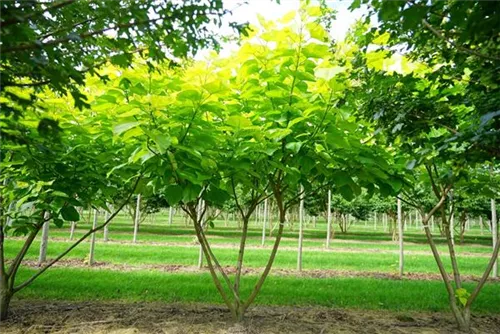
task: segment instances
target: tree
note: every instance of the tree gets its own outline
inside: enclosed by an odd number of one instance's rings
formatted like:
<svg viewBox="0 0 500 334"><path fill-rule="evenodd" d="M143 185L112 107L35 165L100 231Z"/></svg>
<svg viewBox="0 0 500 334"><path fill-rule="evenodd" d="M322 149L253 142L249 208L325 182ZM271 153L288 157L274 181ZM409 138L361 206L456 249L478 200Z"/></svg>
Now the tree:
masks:
<svg viewBox="0 0 500 334"><path fill-rule="evenodd" d="M221 24L221 17L227 13L221 0L211 0L200 4L196 1L179 2L144 0L139 1L67 0L45 2L30 0L26 1L5 1L0 4L2 15L0 26L2 37L0 92L2 158L2 178L0 218L0 270L1 320L6 318L10 299L15 292L26 286L89 235L105 226L123 206L121 202L107 221L87 233L65 252L45 266L27 282L14 287L17 269L41 226L48 219L60 226L64 220L76 221L80 218L75 207L81 206L107 209L106 203L121 196L128 200L136 187L129 184L132 176L137 172L140 160L123 161L123 157L130 155L125 140L116 146L112 139L110 118L96 109L92 112L68 110L66 104L71 103L78 109L99 105L99 101L93 101L93 92L83 85L97 81L106 83L110 78L109 73L105 73L109 63L125 68L130 67L136 55L147 56L149 66L165 61L171 66L184 57L203 47L217 47L218 37L207 29L212 24ZM3 253L3 242L8 233L27 235L25 245L7 270ZM240 32L245 27L231 24Z"/></svg>
<svg viewBox="0 0 500 334"><path fill-rule="evenodd" d="M45 105L49 116L56 120L38 122L39 118L37 112L26 111L22 122L24 143L21 145L14 141L4 138L1 151L2 166L0 194L0 313L2 321L6 318L10 300L14 294L27 286L42 273L94 232L104 227L103 224L91 229L59 256L41 267L34 275L22 283L16 282L17 272L32 243L44 224L49 222L61 227L65 220L73 222L81 219L76 207L90 207L107 209L106 205L117 192L126 192L131 195L135 186L131 186L139 166L129 166L110 174L113 168L123 162L123 154L128 148L124 145L115 145L112 141L111 132L105 127L101 127L103 120L91 115L89 111L81 112L67 107L67 101L50 96L50 104ZM19 251L16 257L9 262L4 256L4 248L5 237L26 235L23 247ZM123 201L105 224L108 223L120 210L127 201Z"/></svg>
<svg viewBox="0 0 500 334"><path fill-rule="evenodd" d="M351 7L357 7L361 2L370 4L370 13L378 15L380 26L362 34L365 28L360 25L352 38L362 49L357 58L359 67L355 77L360 80L359 101L359 117L364 120L371 120L385 137L378 136L379 142L398 147L400 162L406 164L408 170L414 172L413 180L422 185L435 196L431 206L412 195L414 187L406 188L401 195L407 203L417 208L423 217L422 222L427 238L446 287L450 306L460 329L468 331L470 327L470 308L483 286L498 255L499 247L495 248L490 261L475 289L470 293L463 288L455 253L450 225L453 209L450 194L453 188L463 180L472 177L468 172L498 158L499 125L499 101L498 86L500 62L495 45L498 45L498 3L441 1L437 2L412 1L406 2L372 1L355 1ZM430 231L428 221L435 214L440 216L446 238L453 271L453 283L446 272ZM395 50L401 50L405 55L394 55Z"/></svg>
<svg viewBox="0 0 500 334"><path fill-rule="evenodd" d="M9 100L1 105L3 114L18 117L22 114L25 107L32 105L40 98L33 94L19 94L10 90L11 87L30 87L38 91L46 88L64 95L71 94L77 107L89 107L85 92L82 88L86 81L86 74L96 75L106 82L109 77L100 71L108 62L124 68L131 66L135 54L145 55L153 61L159 62L167 60L170 64L205 47L218 47L218 36L208 29L210 24L220 25L222 16L228 12L220 0L212 0L201 3L197 1L183 1L179 3L168 1L161 2L150 0L112 2L104 0L81 1L77 0L65 0L46 2L32 0L26 1L15 0L1 2L2 19L0 26L2 37L2 53L0 57L2 69L0 93ZM245 26L230 24L240 32ZM10 133L3 131L4 137Z"/></svg>
<svg viewBox="0 0 500 334"><path fill-rule="evenodd" d="M133 71L128 70L113 78L113 86L99 98L102 108L122 121L114 127L117 140L134 140L137 148L129 159L142 161L153 179L151 184L155 192L163 194L171 205L179 204L190 216L216 288L235 319L240 320L258 294L270 271L279 247L288 210L297 203L303 192L299 191L300 184L308 194L335 185L344 197L351 199L365 186L373 193L379 185L390 192L399 190L401 182L386 162L391 156L373 146L360 144L366 134L350 115L351 107L343 103L346 87L330 68L344 59L331 59L325 30L321 24L323 8L305 6L297 13L289 13L277 24L260 19L261 28L255 27L238 52L226 59L211 55L207 60L195 62L177 70L161 69L161 74L138 62ZM258 205L272 195L279 214L275 241L267 264L250 295L245 300L239 293L249 219ZM203 229L205 210L201 203L226 205L230 197L233 201L243 224L235 276L233 282L213 252ZM363 165L356 162L360 156L365 159Z"/></svg>

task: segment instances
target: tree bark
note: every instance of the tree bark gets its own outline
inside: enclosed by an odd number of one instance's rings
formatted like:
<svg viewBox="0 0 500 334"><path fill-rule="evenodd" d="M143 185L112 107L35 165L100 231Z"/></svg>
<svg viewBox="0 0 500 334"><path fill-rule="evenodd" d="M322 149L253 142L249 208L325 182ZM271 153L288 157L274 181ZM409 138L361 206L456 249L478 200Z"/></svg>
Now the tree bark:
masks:
<svg viewBox="0 0 500 334"><path fill-rule="evenodd" d="M326 246L327 250L330 246L331 235L332 225L332 221L331 202L331 190L328 190L327 209L327 229Z"/></svg>
<svg viewBox="0 0 500 334"><path fill-rule="evenodd" d="M304 190L302 184L300 187L301 196L300 194L299 215L299 228L298 245L297 266L297 270L300 271L302 270L302 256L303 240L303 236L304 214Z"/></svg>
<svg viewBox="0 0 500 334"><path fill-rule="evenodd" d="M96 237L95 232L91 234L90 244L89 257L89 258L88 262L91 267L94 263L94 257L95 245ZM93 230L96 229L97 225L98 217L98 210L96 209L94 209L94 214L92 228Z"/></svg>
<svg viewBox="0 0 500 334"><path fill-rule="evenodd" d="M398 226L399 238L399 276L402 277L404 272L404 257L403 240L403 236L402 215L402 208L401 201L398 197L397 202Z"/></svg>
<svg viewBox="0 0 500 334"><path fill-rule="evenodd" d="M140 216L140 210L141 194L139 194L137 195L136 208L134 220L134 226L133 239L133 243L136 243L137 241L137 237L139 224Z"/></svg>
<svg viewBox="0 0 500 334"><path fill-rule="evenodd" d="M46 261L46 257L48 242L49 227L50 221L47 220L43 225L42 230L42 235L41 240L39 257L38 261L38 265L40 265L44 262ZM48 218L48 214L47 211L44 215L44 219Z"/></svg>
<svg viewBox="0 0 500 334"><path fill-rule="evenodd" d="M173 218L173 213L174 211L172 206L170 206L169 211L168 225L171 226L172 226Z"/></svg>
<svg viewBox="0 0 500 334"><path fill-rule="evenodd" d="M491 199L491 213L492 217L491 222L492 220L492 240L493 248L494 250L498 242L498 227L497 216L495 199ZM498 275L498 261L496 258L492 269L492 277L497 279Z"/></svg>
<svg viewBox="0 0 500 334"><path fill-rule="evenodd" d="M268 214L267 215L268 205L268 199L265 199L264 204L263 220L262 225L263 223L262 230L262 236L261 245L263 246L265 245L266 231L266 226Z"/></svg>
<svg viewBox="0 0 500 334"><path fill-rule="evenodd" d="M103 238L104 242L106 242L110 239L108 237L109 231L109 224L108 224L104 227L103 234ZM108 221L109 217L109 213L110 212L106 211L104 220L105 222Z"/></svg>
<svg viewBox="0 0 500 334"><path fill-rule="evenodd" d="M8 312L10 303L12 297L12 293L11 289L9 289L8 279L7 275L2 275L2 277L0 277L0 321L3 321L7 319Z"/></svg>
<svg viewBox="0 0 500 334"><path fill-rule="evenodd" d="M76 226L77 223L75 222L71 222L70 231L70 240L73 240L74 236L74 234Z"/></svg>

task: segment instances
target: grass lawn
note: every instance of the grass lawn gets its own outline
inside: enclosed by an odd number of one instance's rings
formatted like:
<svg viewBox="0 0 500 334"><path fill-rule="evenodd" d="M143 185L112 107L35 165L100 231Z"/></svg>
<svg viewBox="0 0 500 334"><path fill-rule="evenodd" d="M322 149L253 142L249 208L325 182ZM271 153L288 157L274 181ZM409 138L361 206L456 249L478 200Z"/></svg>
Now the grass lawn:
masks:
<svg viewBox="0 0 500 334"><path fill-rule="evenodd" d="M20 299L69 300L101 300L144 301L222 303L209 275L205 274L166 273L150 271L119 272L117 271L68 268L53 268L36 280L33 284L15 296ZM256 304L267 305L299 305L303 306L316 305L344 308L381 309L396 311L448 311L446 292L442 283L438 281L390 280L367 278L302 278L270 276L264 285L260 294L256 300ZM500 313L500 283L487 283L475 304L472 311L482 313ZM242 293L247 297L256 279L252 276L245 276L242 281ZM33 270L22 269L19 274L19 281L28 276ZM464 285L470 292L473 284Z"/></svg>
<svg viewBox="0 0 500 334"><path fill-rule="evenodd" d="M135 244L99 243L95 247L95 261L102 261L111 263L136 265L141 264L162 264L197 265L199 246L195 245L187 246L175 246ZM360 253L340 253L320 251L312 251L305 248L303 254L303 269L328 269L387 272L396 272L398 268L398 254L372 252ZM430 255L406 255L405 260L405 268L406 272L436 273L437 269L434 258ZM486 266L488 258L470 256L458 257L462 274L469 274L480 275ZM270 253L270 248L258 249L253 248L246 251L245 256L245 266L257 268L265 266ZM295 250L279 250L274 267L291 269L295 268L297 255ZM237 249L215 248L214 252L222 265L235 265L237 256ZM49 241L47 256L52 259L68 247L71 243L67 241ZM88 255L89 246L88 242L83 242L69 254L67 258L84 260ZM7 240L5 250L6 259L12 259L22 244L22 240ZM39 241L35 241L27 254L26 259L38 259ZM447 257L443 257L444 262L451 271Z"/></svg>

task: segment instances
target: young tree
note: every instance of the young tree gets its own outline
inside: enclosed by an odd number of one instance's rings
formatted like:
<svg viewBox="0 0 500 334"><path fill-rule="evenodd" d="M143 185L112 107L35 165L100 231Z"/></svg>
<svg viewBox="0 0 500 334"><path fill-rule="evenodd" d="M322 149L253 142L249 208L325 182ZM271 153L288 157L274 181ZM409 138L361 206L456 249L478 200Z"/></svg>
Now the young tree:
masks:
<svg viewBox="0 0 500 334"><path fill-rule="evenodd" d="M499 247L495 247L489 263L476 287L470 293L464 289L457 261L450 223L453 216L453 206L450 196L457 184L468 177L470 182L475 178L468 172L499 157L498 143L500 134L498 130L500 61L495 45L498 45L498 5L484 2L457 2L451 1L429 2L421 1L395 2L375 1L355 1L353 8L362 3L370 3L370 14L378 15L381 25L362 34L364 28L360 26L353 37L361 46L364 52L358 54L359 70L355 77L362 82L358 93L360 118L372 121L386 137L378 137L379 142L400 149L400 162L406 164L408 170L414 171L414 180L435 196L431 205L414 196L415 187L406 188L401 197L420 211L424 230L448 293L449 303L460 330L470 331L470 308L484 285L498 256ZM447 242L453 273L453 280L448 276L429 227L429 220L435 215L439 215ZM396 49L404 50L405 56L394 56ZM470 20L463 20L465 14Z"/></svg>
<svg viewBox="0 0 500 334"><path fill-rule="evenodd" d="M398 191L402 183L385 162L392 157L371 144L361 145L362 139L367 136L363 126L350 117L351 107L343 103L346 87L330 68L345 59L331 59L325 31L320 22L323 12L321 7L303 7L299 13L291 12L278 23L261 21L262 29L256 27L237 53L227 58L211 57L176 71L164 69L162 76L138 64L134 71L126 71L114 81L115 87L103 95L115 94L120 96L118 104L104 103L108 112L121 115L122 123L116 125L114 133L124 139L136 139L137 148L131 159L144 161L149 172L157 176L151 183L156 192L164 194L169 204L179 203L191 218L215 286L235 319L240 320L257 296L269 273L277 253L289 209L297 204L302 193L315 193L319 188L335 186L342 195L350 199L361 192L361 186L369 187L372 193L380 187ZM279 215L276 236L267 264L249 296L245 299L239 292L249 220L258 205L272 195ZM234 281L230 280L228 273L221 265L211 248L203 227L204 210L200 210L200 201L221 205L233 198L242 223L242 231ZM357 162L359 157L364 159L362 166ZM304 192L298 190L302 184Z"/></svg>
<svg viewBox="0 0 500 334"><path fill-rule="evenodd" d="M90 235L103 227L106 222L88 231L59 256L45 264L31 277L23 282L16 282L17 273L25 256L42 227L52 222L59 227L66 221L75 222L81 218L76 207L90 207L106 209L105 205L117 192L127 192L129 197L135 187L130 184L139 167L127 167L108 175L115 166L124 162L123 154L127 152L127 146L113 144L111 134L105 126L101 127L99 117L92 117L88 111L82 112L65 107L67 101L53 98L50 106L46 105L49 115L56 120L47 119L38 124L38 113L34 110L26 111L22 121L24 141L22 145L3 137L1 157L3 166L0 178L0 264L0 316L3 321L7 316L10 301L13 295L30 284L36 278ZM22 247L14 259L6 259L4 255L5 238L19 235L26 236ZM110 217L114 217L125 203L124 201ZM16 203L10 210L6 210L11 203Z"/></svg>

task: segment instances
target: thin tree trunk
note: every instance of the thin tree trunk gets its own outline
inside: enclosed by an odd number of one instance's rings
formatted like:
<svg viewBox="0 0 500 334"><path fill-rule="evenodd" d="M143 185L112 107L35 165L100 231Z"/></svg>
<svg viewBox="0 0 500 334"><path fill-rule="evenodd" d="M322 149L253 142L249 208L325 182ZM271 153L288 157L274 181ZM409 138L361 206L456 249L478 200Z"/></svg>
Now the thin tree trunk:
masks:
<svg viewBox="0 0 500 334"><path fill-rule="evenodd" d="M38 263L39 267L43 262L47 261L46 260L47 249L48 243L49 227L50 221L47 220L43 225L42 230L42 234L40 248ZM48 214L49 213L45 212L44 216L44 220L48 218Z"/></svg>
<svg viewBox="0 0 500 334"><path fill-rule="evenodd" d="M452 217L451 215L449 224L446 218L446 214L443 206L441 209L443 229L444 229L448 248L452 267L454 278L455 283L457 288L461 288L461 279L460 275L454 247L455 247L453 240L453 235L452 230L453 232L452 222Z"/></svg>
<svg viewBox="0 0 500 334"><path fill-rule="evenodd" d="M268 214L267 215L268 205L268 199L265 199L264 202L264 207L262 227L262 236L261 245L263 246L265 245L266 231L266 225Z"/></svg>
<svg viewBox="0 0 500 334"><path fill-rule="evenodd" d="M12 291L9 289L8 278L5 274L0 277L0 322L6 320L7 318L10 303L12 296Z"/></svg>
<svg viewBox="0 0 500 334"><path fill-rule="evenodd" d="M273 201L270 201L267 211L267 225L269 230L269 234L267 235L271 238L272 237L273 229L273 221L272 217L273 207Z"/></svg>
<svg viewBox="0 0 500 334"><path fill-rule="evenodd" d="M96 237L95 232L91 234L90 244L89 259L89 261L88 262L91 267L94 263L94 257L95 245ZM98 213L99 213L97 209L94 209L94 215L93 220L92 229L96 229L97 225L98 217Z"/></svg>
<svg viewBox="0 0 500 334"><path fill-rule="evenodd" d="M140 217L140 210L141 194L138 194L137 197L136 204L136 208L134 220L134 226L133 239L133 243L136 243L137 241L137 237L139 225Z"/></svg>
<svg viewBox="0 0 500 334"><path fill-rule="evenodd" d="M172 206L170 206L169 211L168 225L171 226L172 226L173 220L174 210Z"/></svg>
<svg viewBox="0 0 500 334"><path fill-rule="evenodd" d="M73 240L74 236L74 234L76 226L77 223L75 222L71 222L70 229L70 240Z"/></svg>
<svg viewBox="0 0 500 334"><path fill-rule="evenodd" d="M199 217L201 230L203 231L204 229L204 220L202 216L204 208L204 204L203 200L200 200L198 204L196 209L197 211L197 216ZM198 261L198 269L202 269L203 265L203 258L204 256L202 243L200 243Z"/></svg>
<svg viewBox="0 0 500 334"><path fill-rule="evenodd" d="M109 238L109 224L108 224L104 227L103 232L103 238L104 242L108 242ZM105 211L104 223L105 222L109 220L110 214L108 211Z"/></svg>
<svg viewBox="0 0 500 334"><path fill-rule="evenodd" d="M240 218L242 218L243 222L243 228L242 235L240 240L240 244L237 262L235 278L234 288L237 295L239 296L240 292L240 283L241 273L243 265L244 254L245 250L248 231L249 220L250 216L244 216ZM238 318L243 317L243 313L239 314L241 305L237 305L237 310ZM241 309L242 313L245 311ZM242 320L241 318L237 320Z"/></svg>
<svg viewBox="0 0 500 334"><path fill-rule="evenodd" d="M5 265L4 248L5 236L4 231L4 222L7 222L2 217L4 214L3 209L1 205L2 198L0 198L0 322L6 320L12 295L12 291L9 287L9 279ZM4 186L6 183L4 180Z"/></svg>
<svg viewBox="0 0 500 334"><path fill-rule="evenodd" d="M331 235L332 223L331 201L331 190L328 190L327 209L327 231L326 246L327 250L330 246Z"/></svg>
<svg viewBox="0 0 500 334"><path fill-rule="evenodd" d="M397 202L398 226L399 236L399 273L400 277L402 277L404 272L404 259L403 240L403 236L402 215L402 210L401 201L398 197Z"/></svg>
<svg viewBox="0 0 500 334"><path fill-rule="evenodd" d="M276 204L278 208L279 216L279 225L276 237L270 256L263 273L254 287L249 297L243 306L243 310L246 310L252 303L260 291L269 273L274 262L275 257L282 237L285 221L285 210L283 206L281 194L278 193L273 190L275 193Z"/></svg>
<svg viewBox="0 0 500 334"><path fill-rule="evenodd" d="M492 240L493 248L494 250L498 242L498 229L497 216L495 199L491 199L491 212L492 220L491 218L492 224ZM492 269L492 277L497 279L498 275L498 261L496 258Z"/></svg>
<svg viewBox="0 0 500 334"><path fill-rule="evenodd" d="M300 271L302 270L302 255L303 239L303 235L304 213L304 190L302 184L300 187L300 192L301 192L300 196L299 213L299 228L298 245L297 266L297 270Z"/></svg>

